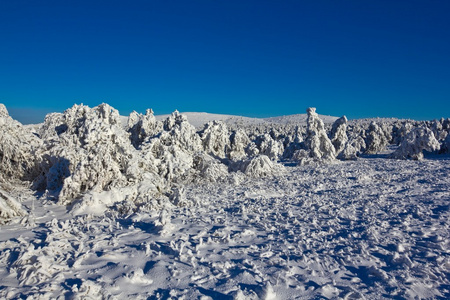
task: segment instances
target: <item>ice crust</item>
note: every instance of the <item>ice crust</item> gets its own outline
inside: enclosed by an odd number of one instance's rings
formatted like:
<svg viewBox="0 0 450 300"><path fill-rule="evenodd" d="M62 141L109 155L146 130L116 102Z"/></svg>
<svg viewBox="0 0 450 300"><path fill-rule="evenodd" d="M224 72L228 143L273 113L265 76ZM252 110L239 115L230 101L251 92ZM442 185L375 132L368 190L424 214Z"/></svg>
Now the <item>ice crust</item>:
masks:
<svg viewBox="0 0 450 300"><path fill-rule="evenodd" d="M49 114L42 125L34 131L10 118L5 107L0 104L0 232L0 298L83 299L149 298L154 299L263 299L448 298L450 237L449 232L450 169L448 157L450 120L419 121L390 119L354 120L339 118L332 124L325 124L313 108L307 110L306 124L255 122L237 128L226 122L211 121L196 129L178 110L159 121L150 109L144 114L132 112L125 123L117 110L106 104L95 107L76 105L62 113Z"/></svg>

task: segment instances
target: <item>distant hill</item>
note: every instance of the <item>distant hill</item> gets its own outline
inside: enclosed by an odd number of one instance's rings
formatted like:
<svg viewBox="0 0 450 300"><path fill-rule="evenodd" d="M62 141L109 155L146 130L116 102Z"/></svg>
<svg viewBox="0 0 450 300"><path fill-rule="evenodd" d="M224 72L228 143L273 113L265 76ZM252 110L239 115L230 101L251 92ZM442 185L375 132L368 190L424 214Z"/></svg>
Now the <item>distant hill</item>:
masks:
<svg viewBox="0 0 450 300"><path fill-rule="evenodd" d="M267 123L268 124L272 123L281 124L298 124L305 125L307 118L307 114L298 114L274 117L266 118L254 118L234 115L216 114L209 113L203 112L182 112L182 114L186 116L190 124L196 127L200 127L204 124L211 121L222 121L227 124L240 124L244 125L259 124ZM326 123L333 123L338 117L322 115L318 116ZM161 121L167 118L169 115L155 115L156 119Z"/></svg>

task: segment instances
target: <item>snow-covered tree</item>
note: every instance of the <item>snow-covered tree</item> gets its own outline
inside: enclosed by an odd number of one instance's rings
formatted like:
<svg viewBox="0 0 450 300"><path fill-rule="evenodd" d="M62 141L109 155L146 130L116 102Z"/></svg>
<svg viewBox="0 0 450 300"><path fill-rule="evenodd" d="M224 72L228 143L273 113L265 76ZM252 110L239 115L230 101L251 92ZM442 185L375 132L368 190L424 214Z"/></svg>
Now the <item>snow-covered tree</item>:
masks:
<svg viewBox="0 0 450 300"><path fill-rule="evenodd" d="M440 151L440 153L450 153L450 134L448 134L442 143Z"/></svg>
<svg viewBox="0 0 450 300"><path fill-rule="evenodd" d="M366 141L365 139L366 147L366 153L373 154L375 154L381 151L385 150L386 146L390 143L385 133L380 126L378 126L376 122L371 122L368 129L366 133Z"/></svg>
<svg viewBox="0 0 450 300"><path fill-rule="evenodd" d="M44 139L45 146L41 168L41 176L35 180L35 188L44 189L58 196L59 204L70 204L72 200L87 191L101 191L111 186L124 186L128 184L127 172L128 164L136 151L131 145L128 134L122 127L118 111L106 104L102 104L93 108L82 105L75 105L61 114L51 114L47 116L41 130L41 135Z"/></svg>
<svg viewBox="0 0 450 300"><path fill-rule="evenodd" d="M4 105L0 103L0 224L4 224L12 218L19 216L23 216L27 214L26 209L10 194L10 190L14 184L20 184L30 182L38 173L38 165L41 159L38 151L41 145L40 139L34 135L19 122L12 119Z"/></svg>
<svg viewBox="0 0 450 300"><path fill-rule="evenodd" d="M423 159L423 151L425 150L430 152L439 150L440 146L439 142L435 138L433 133L430 129L422 127L418 127L411 130L405 137L401 143L399 147L391 156L393 158L406 159L411 158L409 159L419 160Z"/></svg>
<svg viewBox="0 0 450 300"><path fill-rule="evenodd" d="M273 139L271 135L267 134L265 134L257 137L255 144L257 145L259 152L259 154L267 156L271 159L276 161L277 160L282 156L284 150L283 148L283 144Z"/></svg>
<svg viewBox="0 0 450 300"><path fill-rule="evenodd" d="M229 148L230 135L226 124L221 121L212 121L205 124L204 129L199 133L201 137L204 150L211 155L220 158L225 158L226 156L225 151L228 146Z"/></svg>
<svg viewBox="0 0 450 300"><path fill-rule="evenodd" d="M285 145L284 149L283 158L288 159L292 159L294 155L295 152L299 150L304 146L303 139L303 132L299 125L295 126L293 135L291 136L288 135L285 139L284 144Z"/></svg>
<svg viewBox="0 0 450 300"><path fill-rule="evenodd" d="M365 147L365 143L364 139L360 136L356 136L356 137L351 138L345 145L343 150L338 154L338 158L344 160L356 160L359 155L364 151Z"/></svg>
<svg viewBox="0 0 450 300"><path fill-rule="evenodd" d="M21 123L15 120L10 117L6 108L3 104L0 104L0 182L8 182L12 180L32 180L38 171L37 167L40 159L40 156L38 150L41 146L41 140L24 127Z"/></svg>
<svg viewBox="0 0 450 300"><path fill-rule="evenodd" d="M242 159L247 156L246 155L245 149L250 143L251 142L245 131L241 129L238 129L232 133L230 137L230 144L227 150L226 150L228 158L235 161L238 160Z"/></svg>
<svg viewBox="0 0 450 300"><path fill-rule="evenodd" d="M162 131L163 126L162 122L157 121L151 109L147 109L145 115L139 114L134 111L129 116L127 125L131 140L133 145L138 148L146 138L157 134Z"/></svg>
<svg viewBox="0 0 450 300"><path fill-rule="evenodd" d="M269 157L265 155L260 155L241 162L239 166L240 170L245 174L252 177L257 177L273 175L283 170L283 166L275 162L271 161Z"/></svg>
<svg viewBox="0 0 450 300"><path fill-rule="evenodd" d="M323 160L328 160L336 158L336 153L334 147L325 130L323 121L319 117L317 113L315 108L308 108L307 111L308 116L307 119L307 134L305 142L306 147L309 152L310 156L314 159Z"/></svg>
<svg viewBox="0 0 450 300"><path fill-rule="evenodd" d="M333 123L330 135L331 137L331 141L333 145L335 148L336 153L339 157L339 154L343 151L348 140L347 133L346 134L347 126L347 119L344 115L342 117L338 119Z"/></svg>
<svg viewBox="0 0 450 300"><path fill-rule="evenodd" d="M21 216L25 216L27 213L23 206L17 200L10 196L7 192L0 188L0 224L3 224L7 222L11 219L15 217Z"/></svg>

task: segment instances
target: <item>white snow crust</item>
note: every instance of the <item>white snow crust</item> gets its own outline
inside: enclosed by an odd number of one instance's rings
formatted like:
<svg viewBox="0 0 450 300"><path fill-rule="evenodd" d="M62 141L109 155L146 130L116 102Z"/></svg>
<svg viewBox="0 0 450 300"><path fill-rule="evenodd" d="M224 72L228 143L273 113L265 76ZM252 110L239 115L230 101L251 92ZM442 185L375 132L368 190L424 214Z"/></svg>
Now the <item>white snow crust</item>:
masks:
<svg viewBox="0 0 450 300"><path fill-rule="evenodd" d="M296 122L232 122L207 118L193 125L187 116L176 111L160 120L150 109L144 114L132 112L125 122L117 110L105 103L93 108L83 105L76 105L62 113L49 114L43 124L25 127L9 117L7 109L0 104L0 299L398 299L450 299L450 138L450 120L419 121L390 119L348 120L344 117L326 122L310 107L305 118Z"/></svg>

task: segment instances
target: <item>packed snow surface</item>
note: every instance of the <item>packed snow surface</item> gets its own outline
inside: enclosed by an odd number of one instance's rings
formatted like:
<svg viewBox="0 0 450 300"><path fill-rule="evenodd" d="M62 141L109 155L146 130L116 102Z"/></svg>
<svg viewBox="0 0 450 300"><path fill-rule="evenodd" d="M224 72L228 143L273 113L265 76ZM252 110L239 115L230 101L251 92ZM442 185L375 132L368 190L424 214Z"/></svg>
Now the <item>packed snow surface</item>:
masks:
<svg viewBox="0 0 450 300"><path fill-rule="evenodd" d="M0 299L398 299L450 299L450 191L449 120L422 121L398 120L348 120L344 117L327 122L312 108L307 109L306 120L297 122L229 123L214 119L199 127L188 122L189 117L176 112L159 121L150 109L144 114L132 113L125 122L114 108L104 104L94 108L78 104L61 114L50 114L42 125L27 128L10 118L5 107L0 105L0 275Z"/></svg>

